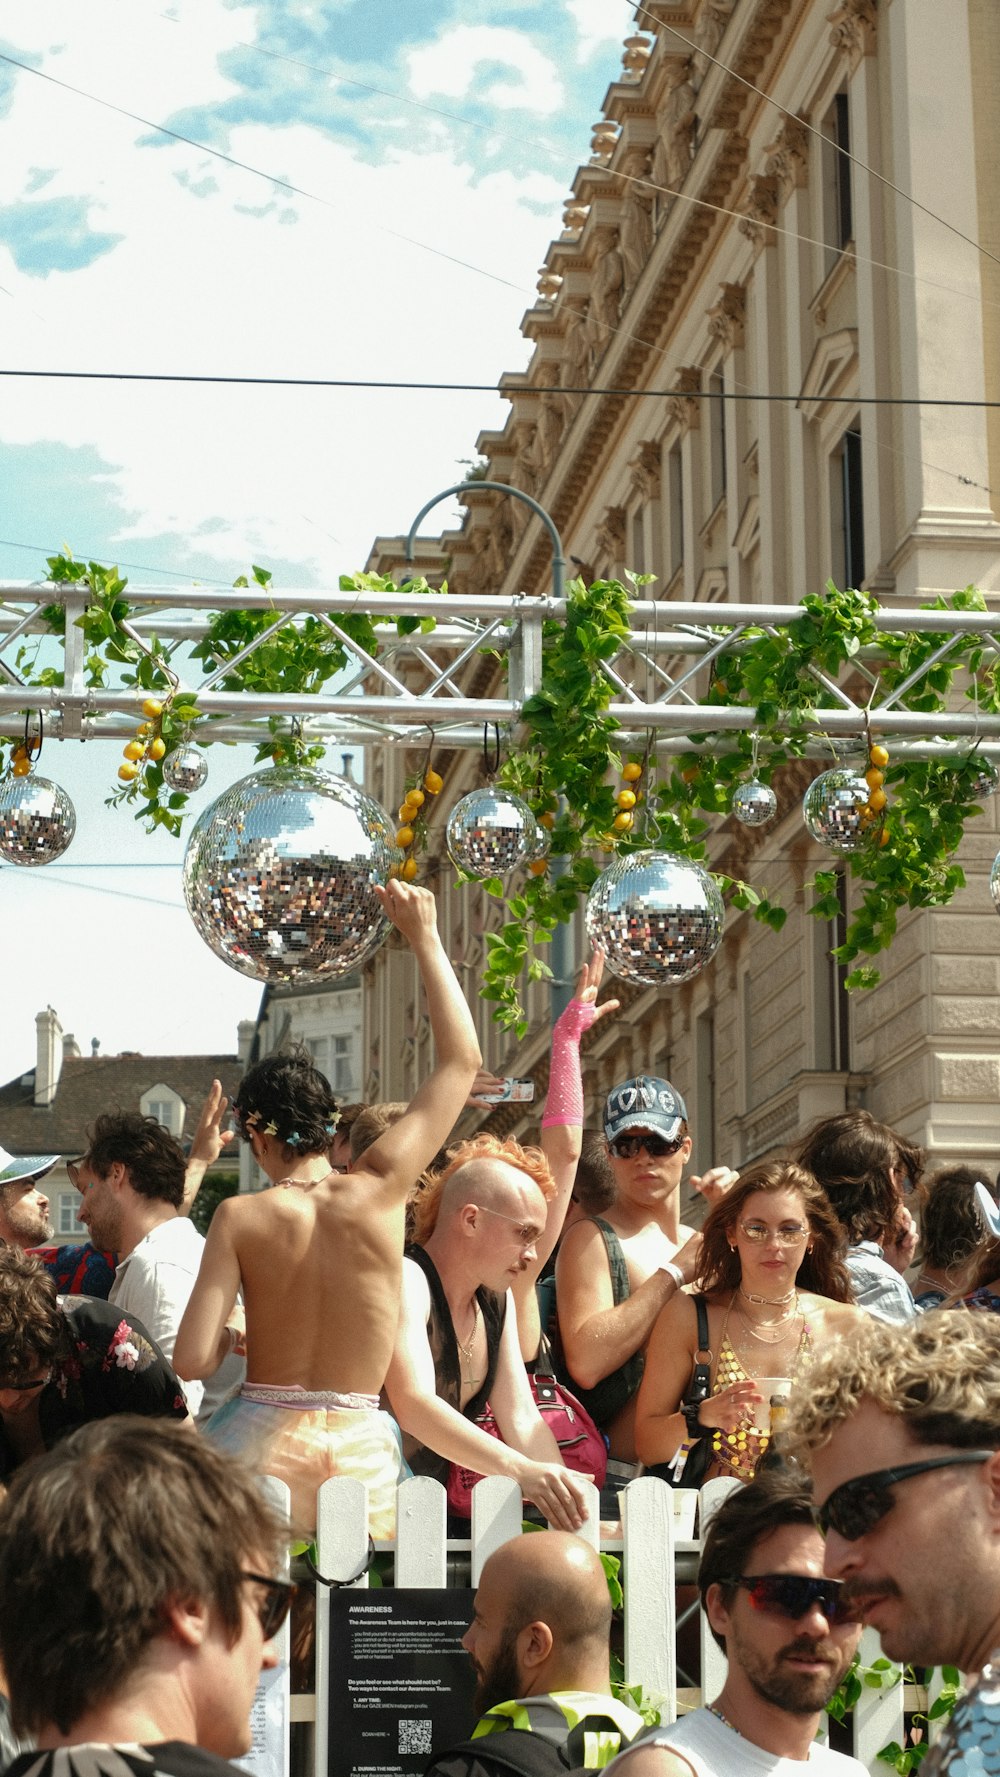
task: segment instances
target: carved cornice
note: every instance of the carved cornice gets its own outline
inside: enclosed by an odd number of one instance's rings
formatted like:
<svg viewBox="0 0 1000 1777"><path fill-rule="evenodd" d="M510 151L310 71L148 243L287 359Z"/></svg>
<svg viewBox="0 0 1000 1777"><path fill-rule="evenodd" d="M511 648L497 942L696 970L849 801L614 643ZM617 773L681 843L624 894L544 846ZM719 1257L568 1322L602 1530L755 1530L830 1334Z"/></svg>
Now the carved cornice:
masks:
<svg viewBox="0 0 1000 1777"><path fill-rule="evenodd" d="M876 0L841 0L835 11L826 17L831 27L830 42L839 51L845 54L853 68L864 56L874 53L876 47L877 25L877 11Z"/></svg>
<svg viewBox="0 0 1000 1777"><path fill-rule="evenodd" d="M774 227L778 212L778 181L774 176L756 175L750 179L750 191L744 207L744 215L738 226L740 230L751 242L757 251L763 247L773 245L776 239Z"/></svg>
<svg viewBox="0 0 1000 1777"><path fill-rule="evenodd" d="M709 330L711 336L722 341L727 352L743 347L745 333L746 287L740 284L724 283L720 286L720 298L708 312Z"/></svg>
<svg viewBox="0 0 1000 1777"><path fill-rule="evenodd" d="M634 487L644 500L651 501L659 498L661 489L661 452L659 444L650 440L641 441L638 451L629 463Z"/></svg>
<svg viewBox="0 0 1000 1777"><path fill-rule="evenodd" d="M766 148L765 175L777 179L779 187L779 202L785 202L793 189L806 187L808 180L808 161L809 133L803 121L798 118L788 118L773 143Z"/></svg>
<svg viewBox="0 0 1000 1777"><path fill-rule="evenodd" d="M599 552L613 564L620 560L624 547L626 535L626 513L624 508L617 506L607 508L596 532L596 543Z"/></svg>
<svg viewBox="0 0 1000 1777"><path fill-rule="evenodd" d="M675 376L674 393L666 400L667 413L682 431L695 430L700 427L700 402L692 396L701 389L702 375L700 367L694 366L680 367Z"/></svg>

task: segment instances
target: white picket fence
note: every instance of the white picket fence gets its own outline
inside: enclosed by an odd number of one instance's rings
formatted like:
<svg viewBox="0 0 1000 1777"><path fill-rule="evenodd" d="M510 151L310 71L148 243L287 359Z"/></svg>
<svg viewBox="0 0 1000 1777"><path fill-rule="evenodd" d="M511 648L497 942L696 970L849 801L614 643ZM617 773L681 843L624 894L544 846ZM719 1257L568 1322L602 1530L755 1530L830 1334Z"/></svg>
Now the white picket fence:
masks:
<svg viewBox="0 0 1000 1777"><path fill-rule="evenodd" d="M591 1513L580 1534L598 1548L621 1556L624 1593L624 1662L626 1681L659 1704L663 1722L701 1702L701 1693L678 1689L676 1656L678 1556L698 1556L701 1532L722 1499L738 1482L712 1480L699 1492L672 1489L658 1479L646 1477L630 1483L622 1496L622 1534L610 1539L600 1537L597 1491L590 1487ZM445 1489L435 1480L415 1476L398 1488L397 1540L375 1546L394 1553L396 1588L446 1588L449 1556L468 1550L474 1587L490 1554L522 1530L522 1500L515 1483L498 1477L485 1478L473 1489L471 1535L462 1541L447 1538ZM283 1777L288 1771L288 1722L312 1723L313 1750L309 1766L315 1777L339 1777L336 1759L331 1761L328 1731L330 1707L329 1590L318 1585L316 1627L316 1694L288 1696L288 1625L278 1647L285 1663L258 1700L261 1724L266 1702L269 1721L266 1740L244 1764L255 1777ZM361 1482L341 1477L324 1483L319 1495L317 1544L319 1572L331 1576L352 1575L365 1565L368 1547L366 1488ZM901 1683L890 1689L865 1688L852 1717L853 1754L876 1777L889 1777L890 1765L876 1760L880 1748L903 1737L904 1692ZM725 1660L701 1617L702 1682L707 1698L717 1695L725 1679ZM881 1655L878 1636L866 1629L860 1653L866 1666ZM287 1488L269 1477L266 1487L277 1505L287 1512ZM694 1561L683 1561L680 1583L692 1583ZM356 1584L367 1588L367 1575Z"/></svg>

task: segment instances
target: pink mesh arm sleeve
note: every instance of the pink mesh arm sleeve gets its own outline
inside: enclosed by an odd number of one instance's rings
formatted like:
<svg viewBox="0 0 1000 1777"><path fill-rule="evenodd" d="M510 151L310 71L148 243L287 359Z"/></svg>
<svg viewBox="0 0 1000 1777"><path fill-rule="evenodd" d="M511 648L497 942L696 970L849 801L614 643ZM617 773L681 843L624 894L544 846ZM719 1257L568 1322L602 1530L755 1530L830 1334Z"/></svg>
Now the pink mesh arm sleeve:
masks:
<svg viewBox="0 0 1000 1777"><path fill-rule="evenodd" d="M542 1127L561 1125L583 1125L584 1103L580 1057L580 1042L582 1035L594 1021L596 1010L594 1005L573 998L554 1025L549 1085Z"/></svg>

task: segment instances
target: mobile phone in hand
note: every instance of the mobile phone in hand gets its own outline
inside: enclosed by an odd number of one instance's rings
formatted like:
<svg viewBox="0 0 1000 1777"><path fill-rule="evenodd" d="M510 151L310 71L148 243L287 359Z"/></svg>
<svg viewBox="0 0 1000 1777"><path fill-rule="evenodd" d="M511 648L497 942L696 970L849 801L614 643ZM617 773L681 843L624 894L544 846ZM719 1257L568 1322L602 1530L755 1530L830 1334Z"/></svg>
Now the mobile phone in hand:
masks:
<svg viewBox="0 0 1000 1777"><path fill-rule="evenodd" d="M530 1079L504 1077L500 1087L476 1094L477 1101L487 1104L496 1104L506 1102L531 1102L534 1098L534 1082Z"/></svg>

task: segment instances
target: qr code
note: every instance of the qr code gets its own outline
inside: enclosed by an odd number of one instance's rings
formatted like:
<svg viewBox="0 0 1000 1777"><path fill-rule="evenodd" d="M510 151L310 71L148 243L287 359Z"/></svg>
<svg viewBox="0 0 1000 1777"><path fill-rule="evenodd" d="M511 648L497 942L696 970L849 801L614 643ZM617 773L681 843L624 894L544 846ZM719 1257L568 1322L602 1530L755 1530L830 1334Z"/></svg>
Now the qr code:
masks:
<svg viewBox="0 0 1000 1777"><path fill-rule="evenodd" d="M429 1718L423 1719L400 1719L398 1726L398 1752L401 1756L406 1754L428 1756L432 1753L432 1724Z"/></svg>

